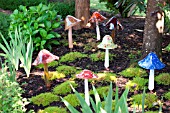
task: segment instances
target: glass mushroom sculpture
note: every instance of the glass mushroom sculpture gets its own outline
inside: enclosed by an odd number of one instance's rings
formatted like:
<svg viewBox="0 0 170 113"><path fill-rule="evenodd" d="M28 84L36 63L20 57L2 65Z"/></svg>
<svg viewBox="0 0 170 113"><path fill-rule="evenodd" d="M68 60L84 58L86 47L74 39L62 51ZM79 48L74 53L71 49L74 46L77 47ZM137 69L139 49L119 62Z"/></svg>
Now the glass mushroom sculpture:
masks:
<svg viewBox="0 0 170 113"><path fill-rule="evenodd" d="M165 67L165 64L162 63L154 52L149 53L143 60L142 60L138 62L139 66L143 67L141 68L149 69L150 70L149 79L148 89L152 92L152 91L154 88L154 70L157 69L161 69Z"/></svg>
<svg viewBox="0 0 170 113"><path fill-rule="evenodd" d="M109 35L105 35L103 38L102 42L96 47L100 48L105 49L105 60L104 65L107 71L108 70L109 70L108 66L109 68L109 49L112 49L117 48L117 44L114 44L111 36Z"/></svg>
<svg viewBox="0 0 170 113"><path fill-rule="evenodd" d="M70 15L67 15L65 19L65 30L68 30L68 39L69 47L72 51L73 45L72 32L72 27L78 24L81 20L74 17Z"/></svg>
<svg viewBox="0 0 170 113"><path fill-rule="evenodd" d="M89 20L90 23L96 23L96 30L97 36L97 40L100 40L100 35L99 22L101 22L105 20L106 19L108 19L102 15L98 12L96 12L98 11L94 12Z"/></svg>
<svg viewBox="0 0 170 113"><path fill-rule="evenodd" d="M89 93L88 83L88 79L91 79L96 78L98 77L89 70L85 70L87 69L84 70L79 74L76 75L77 78L84 79L84 83L85 93L85 100L88 106L90 106Z"/></svg>
<svg viewBox="0 0 170 113"><path fill-rule="evenodd" d="M46 49L42 49L44 50L41 50L38 54L37 58L35 60L32 64L32 65L36 65L35 66L39 64L43 64L44 66L44 74L45 82L48 89L50 87L50 83L49 78L50 80L49 76L48 67L48 63L49 63L55 60L59 60L59 57L54 55L47 50Z"/></svg>

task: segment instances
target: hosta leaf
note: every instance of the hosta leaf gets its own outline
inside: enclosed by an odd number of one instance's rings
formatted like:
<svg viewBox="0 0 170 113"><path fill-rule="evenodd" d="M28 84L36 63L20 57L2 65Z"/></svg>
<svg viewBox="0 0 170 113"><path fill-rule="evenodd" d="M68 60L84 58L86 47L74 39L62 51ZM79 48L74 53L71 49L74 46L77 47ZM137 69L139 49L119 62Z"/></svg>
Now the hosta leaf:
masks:
<svg viewBox="0 0 170 113"><path fill-rule="evenodd" d="M46 38L46 39L50 39L56 37L52 34L48 34Z"/></svg>
<svg viewBox="0 0 170 113"><path fill-rule="evenodd" d="M43 29L40 29L40 35L45 38L46 36L47 38L47 31Z"/></svg>
<svg viewBox="0 0 170 113"><path fill-rule="evenodd" d="M52 28L58 28L60 26L60 22L58 22L54 24L53 23Z"/></svg>

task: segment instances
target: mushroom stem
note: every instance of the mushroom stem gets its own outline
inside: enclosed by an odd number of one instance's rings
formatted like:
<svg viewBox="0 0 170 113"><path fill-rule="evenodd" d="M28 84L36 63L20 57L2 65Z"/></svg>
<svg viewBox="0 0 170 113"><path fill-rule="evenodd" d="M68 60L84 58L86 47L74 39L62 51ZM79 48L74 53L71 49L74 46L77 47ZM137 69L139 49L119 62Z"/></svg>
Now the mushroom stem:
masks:
<svg viewBox="0 0 170 113"><path fill-rule="evenodd" d="M109 49L106 49L105 52L105 61L104 65L107 70L109 66Z"/></svg>
<svg viewBox="0 0 170 113"><path fill-rule="evenodd" d="M111 36L114 44L115 41L115 29L113 29L111 33Z"/></svg>
<svg viewBox="0 0 170 113"><path fill-rule="evenodd" d="M97 40L100 40L100 31L97 19L96 21L96 30L97 36Z"/></svg>
<svg viewBox="0 0 170 113"><path fill-rule="evenodd" d="M50 84L49 79L50 79L49 76L48 67L47 63L44 63L44 76L45 82L47 87L49 87Z"/></svg>
<svg viewBox="0 0 170 113"><path fill-rule="evenodd" d="M72 28L71 26L68 30L68 38L69 48L72 49L73 47L72 32Z"/></svg>
<svg viewBox="0 0 170 113"><path fill-rule="evenodd" d="M148 88L149 90L153 90L154 88L154 69L150 69L149 82Z"/></svg>
<svg viewBox="0 0 170 113"><path fill-rule="evenodd" d="M88 79L84 79L84 83L85 87L84 85L85 89L85 100L88 106L90 106L89 95L88 83Z"/></svg>

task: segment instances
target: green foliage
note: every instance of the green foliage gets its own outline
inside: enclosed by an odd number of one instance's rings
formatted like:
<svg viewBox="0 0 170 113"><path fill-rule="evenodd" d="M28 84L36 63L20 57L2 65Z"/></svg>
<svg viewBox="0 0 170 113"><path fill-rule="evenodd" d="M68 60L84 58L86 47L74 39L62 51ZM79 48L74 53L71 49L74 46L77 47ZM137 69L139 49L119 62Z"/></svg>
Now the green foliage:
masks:
<svg viewBox="0 0 170 113"><path fill-rule="evenodd" d="M52 106L54 107L48 107L43 110L38 111L38 113L68 113L67 110L67 109L60 107L54 106L56 107Z"/></svg>
<svg viewBox="0 0 170 113"><path fill-rule="evenodd" d="M165 93L164 97L169 100L170 100L170 92L166 92L168 93Z"/></svg>
<svg viewBox="0 0 170 113"><path fill-rule="evenodd" d="M137 68L130 68L132 67L128 68L120 72L119 74L126 77L142 77L147 76L147 75L146 71L140 68L135 67Z"/></svg>
<svg viewBox="0 0 170 113"><path fill-rule="evenodd" d="M84 49L86 52L91 51L95 51L99 48L96 46L100 43L92 42L94 41L90 42L84 45ZM91 38L93 36L92 34ZM85 37L86 37L86 36L85 35Z"/></svg>
<svg viewBox="0 0 170 113"><path fill-rule="evenodd" d="M52 39L61 37L60 36L58 33L53 31L54 29L59 27L61 22L59 21L61 20L59 16L57 16L57 13L49 3L48 7L47 5L40 4L37 6L32 6L28 8L25 6L20 6L18 10L17 8L10 17L11 17L11 21L9 29L11 32L16 29L15 28L19 26L21 29L22 34L26 37L23 37L28 41L31 35L33 41L34 47L34 49L39 50L46 48L50 49L52 48L52 44L59 45L59 41L57 39L53 40Z"/></svg>
<svg viewBox="0 0 170 113"><path fill-rule="evenodd" d="M49 63L48 62L48 67L54 67L58 66L58 61L53 61ZM35 67L39 69L43 69L44 68L44 64L40 64L36 66Z"/></svg>
<svg viewBox="0 0 170 113"><path fill-rule="evenodd" d="M58 13L58 14L62 16L62 17L64 20L66 16L69 15L74 15L75 13L75 3L76 2L72 1L70 3L67 1L63 2L55 2L54 7L54 8Z"/></svg>
<svg viewBox="0 0 170 113"><path fill-rule="evenodd" d="M160 113L157 111L147 111L144 113Z"/></svg>
<svg viewBox="0 0 170 113"><path fill-rule="evenodd" d="M115 73L107 72L103 73L97 73L98 78L97 79L97 80L102 81L114 81L114 82L118 79L116 77L117 75Z"/></svg>
<svg viewBox="0 0 170 113"><path fill-rule="evenodd" d="M100 52L92 54L89 56L92 61L95 62L100 61L104 61L105 59L105 52ZM115 59L116 55L112 54L109 54L109 60L112 61L114 57Z"/></svg>
<svg viewBox="0 0 170 113"><path fill-rule="evenodd" d="M0 71L0 112L3 113L10 113L12 111L14 113L25 113L26 110L25 105L29 103L28 102L26 98L22 98L22 96L21 96L23 92L23 91L19 84L15 81L11 81L8 76L10 76L7 71L3 68ZM11 70L10 68L9 70Z"/></svg>
<svg viewBox="0 0 170 113"><path fill-rule="evenodd" d="M10 18L9 18L9 15L0 12L0 31L4 37L6 37L6 40L10 40L8 39L8 29L9 29L9 25L10 25ZM0 43L2 43L2 39L0 38ZM1 36L0 36L1 37Z"/></svg>
<svg viewBox="0 0 170 113"><path fill-rule="evenodd" d="M17 9L20 5L30 6L34 6L39 4L42 3L46 4L47 2L47 0L0 0L0 8L7 10L13 10Z"/></svg>
<svg viewBox="0 0 170 113"><path fill-rule="evenodd" d="M68 102L74 107L80 106L80 104L78 99L76 95L74 94L69 94L62 99L66 100ZM82 93L78 93L83 97L84 97L84 94Z"/></svg>
<svg viewBox="0 0 170 113"><path fill-rule="evenodd" d="M159 74L158 76L156 76L155 80L158 84L169 85L170 85L170 74L168 73L163 73Z"/></svg>
<svg viewBox="0 0 170 113"><path fill-rule="evenodd" d="M80 60L80 59L88 56L85 54L83 54L79 52L71 52L69 53L68 53L61 57L60 61L61 63L64 62L72 62L76 60Z"/></svg>
<svg viewBox="0 0 170 113"><path fill-rule="evenodd" d="M43 105L41 106L46 106L55 101L59 101L60 100L59 96L53 94L49 92L45 93L42 93L38 95L32 97L31 100L33 103L34 104L39 105L37 106Z"/></svg>
<svg viewBox="0 0 170 113"><path fill-rule="evenodd" d="M62 73L66 76L75 74L77 70L76 69L76 68L72 66L62 65L63 66L59 66L55 69L60 73Z"/></svg>
<svg viewBox="0 0 170 113"><path fill-rule="evenodd" d="M53 92L54 94L61 95L65 95L72 92L70 85L71 84L75 89L78 85L78 84L74 82L76 81L67 81L65 82L64 82L59 85L54 87Z"/></svg>
<svg viewBox="0 0 170 113"><path fill-rule="evenodd" d="M152 108L154 103L157 102L157 96L154 94L145 94L145 106L149 107L147 108ZM140 94L136 94L138 95L133 95L132 98L132 103L134 103L138 105L138 106L142 105L142 96L144 95Z"/></svg>
<svg viewBox="0 0 170 113"><path fill-rule="evenodd" d="M115 100L112 100L112 109L110 110L114 111L115 109L115 104L116 106ZM102 106L103 107L104 107L106 103L107 102L103 101L101 102Z"/></svg>
<svg viewBox="0 0 170 113"><path fill-rule="evenodd" d="M59 79L60 79L65 77L65 74L57 72L57 71L53 72L49 72L50 80Z"/></svg>

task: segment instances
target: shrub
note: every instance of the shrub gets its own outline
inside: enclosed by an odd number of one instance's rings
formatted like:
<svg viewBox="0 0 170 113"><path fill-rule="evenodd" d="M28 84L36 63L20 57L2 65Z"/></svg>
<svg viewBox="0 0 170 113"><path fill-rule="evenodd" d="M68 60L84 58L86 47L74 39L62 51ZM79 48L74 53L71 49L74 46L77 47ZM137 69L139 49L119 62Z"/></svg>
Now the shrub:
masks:
<svg viewBox="0 0 170 113"><path fill-rule="evenodd" d="M67 76L70 75L71 75L75 74L77 70L76 69L76 68L72 66L62 65L63 66L59 66L55 69L60 73L62 73Z"/></svg>
<svg viewBox="0 0 170 113"><path fill-rule="evenodd" d="M65 95L72 92L72 90L70 86L71 83L72 85L75 89L78 85L78 84L74 82L76 81L67 81L65 82L64 82L59 85L55 87L54 88L53 90L54 94L61 95Z"/></svg>
<svg viewBox="0 0 170 113"><path fill-rule="evenodd" d="M168 73L163 73L159 74L158 76L156 76L155 80L158 84L169 85L170 85L170 74Z"/></svg>
<svg viewBox="0 0 170 113"><path fill-rule="evenodd" d="M20 6L18 10L17 8L10 17L11 19L11 21L9 29L11 32L15 30L16 27L20 26L22 34L24 35L26 40L29 40L31 34L34 46L34 49L39 50L46 48L50 49L51 51L52 45L52 44L59 45L59 41L56 39L57 40L52 40L52 39L61 37L60 36L58 33L53 31L54 29L59 27L60 25L60 20L61 20L59 16L57 16L57 12L54 10L53 10L51 5L49 3L48 7L47 5L40 4L37 6L32 6L28 8L25 7L27 6Z"/></svg>
<svg viewBox="0 0 170 113"><path fill-rule="evenodd" d="M54 106L56 107L52 106L54 107L48 107L43 110L39 110L38 113L68 113L67 110L67 109L60 107Z"/></svg>
<svg viewBox="0 0 170 113"><path fill-rule="evenodd" d="M46 4L47 2L47 0L0 0L0 8L7 10L13 10L17 9L20 5L30 6L34 6L39 4L42 3Z"/></svg>
<svg viewBox="0 0 170 113"><path fill-rule="evenodd" d="M80 59L88 56L85 54L83 54L79 52L71 52L69 53L68 53L61 57L60 61L61 63L64 62L72 62L76 60L80 60Z"/></svg>
<svg viewBox="0 0 170 113"><path fill-rule="evenodd" d="M10 23L10 19L9 15L5 14L0 12L0 31L2 34L6 39L7 40L9 40L8 35L8 31ZM0 37L0 44L2 42L1 35Z"/></svg>
<svg viewBox="0 0 170 113"><path fill-rule="evenodd" d="M166 92L168 93L165 93L164 97L169 100L170 100L170 92Z"/></svg>
<svg viewBox="0 0 170 113"><path fill-rule="evenodd" d="M144 70L140 68L130 68L132 67L128 68L119 73L121 75L127 77L138 77L136 76L141 77L148 76L145 70Z"/></svg>
<svg viewBox="0 0 170 113"><path fill-rule="evenodd" d="M46 106L55 101L59 101L60 100L59 96L53 94L49 92L45 93L42 93L38 95L32 97L31 100L33 103L39 106L42 105L42 106Z"/></svg>

